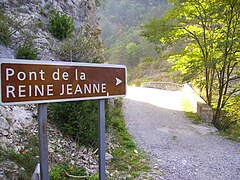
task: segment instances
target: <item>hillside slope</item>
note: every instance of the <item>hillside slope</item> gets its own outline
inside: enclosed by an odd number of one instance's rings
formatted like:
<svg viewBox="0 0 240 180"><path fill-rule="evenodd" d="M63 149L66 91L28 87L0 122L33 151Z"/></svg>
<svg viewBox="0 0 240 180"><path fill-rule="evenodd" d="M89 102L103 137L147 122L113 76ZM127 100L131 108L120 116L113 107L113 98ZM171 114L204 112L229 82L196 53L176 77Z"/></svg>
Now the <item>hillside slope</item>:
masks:
<svg viewBox="0 0 240 180"><path fill-rule="evenodd" d="M43 0L32 1L2 0L0 3L0 9L1 13L0 20L0 36L7 36L8 42L4 43L14 51L14 56L15 56L17 48L24 44L28 43L32 43L37 50L39 55L40 59L49 60L59 60L58 52L61 50L60 48L62 44L60 41L53 37L49 31L49 20L53 11L64 13L73 18L74 22L74 29L84 29L86 30L80 33L88 33L88 37L97 44L101 43L99 38L99 34L100 30L97 22L96 13L95 0L91 0L87 1L83 0L69 0L65 1ZM91 46L96 49L96 53L91 56L98 56L101 52L100 48ZM94 57L86 57L87 60ZM74 36L78 36L75 33ZM5 34L7 31L8 35Z"/></svg>

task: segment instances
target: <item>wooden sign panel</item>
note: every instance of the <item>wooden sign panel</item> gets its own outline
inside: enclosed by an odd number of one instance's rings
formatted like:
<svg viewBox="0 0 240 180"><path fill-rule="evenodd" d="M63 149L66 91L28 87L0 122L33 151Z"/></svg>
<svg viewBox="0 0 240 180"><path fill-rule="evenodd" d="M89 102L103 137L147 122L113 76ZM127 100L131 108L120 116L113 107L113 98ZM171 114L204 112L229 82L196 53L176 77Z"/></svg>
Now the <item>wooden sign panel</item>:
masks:
<svg viewBox="0 0 240 180"><path fill-rule="evenodd" d="M126 67L122 65L95 64L91 63L64 62L50 61L12 60L0 59L1 71L1 105L19 104L42 103L68 101L110 98L124 96L126 95Z"/></svg>

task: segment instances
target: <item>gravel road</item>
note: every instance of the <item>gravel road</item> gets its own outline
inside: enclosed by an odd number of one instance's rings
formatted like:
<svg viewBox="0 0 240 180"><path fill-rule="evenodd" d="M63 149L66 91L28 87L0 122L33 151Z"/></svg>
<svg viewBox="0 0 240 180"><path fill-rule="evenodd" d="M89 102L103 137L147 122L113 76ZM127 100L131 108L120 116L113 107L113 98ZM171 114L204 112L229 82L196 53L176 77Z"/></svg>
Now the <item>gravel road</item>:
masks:
<svg viewBox="0 0 240 180"><path fill-rule="evenodd" d="M181 91L167 91L148 88L128 87L127 96L124 100L124 111L127 127L137 143L141 149L149 152L153 165L154 169L160 168L163 174L154 176L154 179L185 180L240 180L240 143L230 141L218 135L216 129L210 126L192 124L190 120L186 118L182 109L182 99L188 97L189 99L189 93Z"/></svg>

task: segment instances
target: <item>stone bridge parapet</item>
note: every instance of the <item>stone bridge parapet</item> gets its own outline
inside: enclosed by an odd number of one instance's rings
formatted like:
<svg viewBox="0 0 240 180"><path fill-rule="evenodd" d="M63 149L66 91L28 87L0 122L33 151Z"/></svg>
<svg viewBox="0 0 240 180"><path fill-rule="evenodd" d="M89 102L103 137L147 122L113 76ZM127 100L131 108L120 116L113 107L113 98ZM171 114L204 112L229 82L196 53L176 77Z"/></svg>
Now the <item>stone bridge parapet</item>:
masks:
<svg viewBox="0 0 240 180"><path fill-rule="evenodd" d="M182 90L184 86L183 84L179 84L168 82L145 82L147 83L143 83L142 82L141 87L151 88L155 88L163 90L176 91L180 91Z"/></svg>

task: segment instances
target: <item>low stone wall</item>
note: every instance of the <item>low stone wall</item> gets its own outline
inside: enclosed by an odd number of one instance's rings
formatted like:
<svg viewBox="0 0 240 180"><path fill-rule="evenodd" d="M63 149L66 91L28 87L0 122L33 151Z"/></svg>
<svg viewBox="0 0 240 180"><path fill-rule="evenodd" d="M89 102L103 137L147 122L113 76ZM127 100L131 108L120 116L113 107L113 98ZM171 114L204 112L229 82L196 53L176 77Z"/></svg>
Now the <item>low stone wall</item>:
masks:
<svg viewBox="0 0 240 180"><path fill-rule="evenodd" d="M200 102L197 102L197 113L200 117L203 123L210 125L212 124L213 118L213 111L212 109L208 104Z"/></svg>
<svg viewBox="0 0 240 180"><path fill-rule="evenodd" d="M141 87L151 88L155 88L163 90L177 91L181 91L183 89L184 85L180 84L165 82L145 82L147 83L143 83L142 82Z"/></svg>
<svg viewBox="0 0 240 180"><path fill-rule="evenodd" d="M198 114L201 119L202 123L209 125L212 125L213 117L213 111L211 107L194 91L192 87L185 83L183 91L186 96L186 97L193 107L193 108L197 114Z"/></svg>
<svg viewBox="0 0 240 180"><path fill-rule="evenodd" d="M196 113L198 114L201 119L202 123L209 125L212 125L213 117L213 111L211 107L196 93L190 85L186 84L182 85L182 84L171 83L167 82L147 82L141 84L141 87L152 88L154 88L163 90L176 91L183 91L184 93L185 94L183 98L188 100L191 105Z"/></svg>

